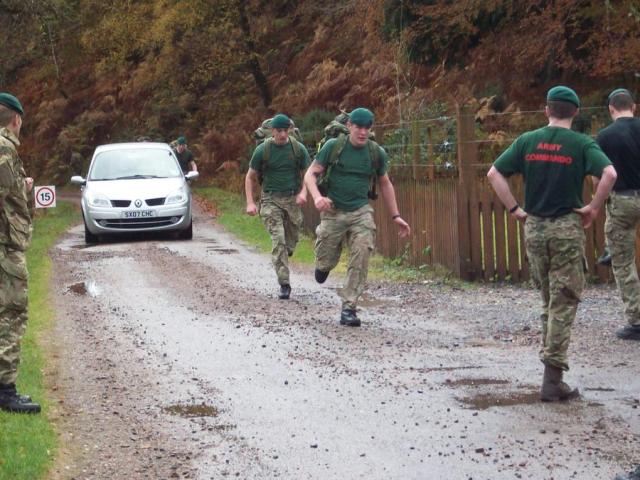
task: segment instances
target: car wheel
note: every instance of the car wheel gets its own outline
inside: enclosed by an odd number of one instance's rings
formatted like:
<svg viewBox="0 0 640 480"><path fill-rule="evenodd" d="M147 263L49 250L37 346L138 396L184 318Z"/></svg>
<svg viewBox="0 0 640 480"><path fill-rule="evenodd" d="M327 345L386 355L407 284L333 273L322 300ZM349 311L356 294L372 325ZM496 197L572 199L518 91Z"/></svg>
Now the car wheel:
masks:
<svg viewBox="0 0 640 480"><path fill-rule="evenodd" d="M98 236L90 232L85 222L84 227L84 233L85 243L88 244L95 244L99 243L99 239Z"/></svg>
<svg viewBox="0 0 640 480"><path fill-rule="evenodd" d="M189 226L185 229L179 232L178 237L178 238L186 240L191 240L193 237L193 224L194 223L190 222Z"/></svg>

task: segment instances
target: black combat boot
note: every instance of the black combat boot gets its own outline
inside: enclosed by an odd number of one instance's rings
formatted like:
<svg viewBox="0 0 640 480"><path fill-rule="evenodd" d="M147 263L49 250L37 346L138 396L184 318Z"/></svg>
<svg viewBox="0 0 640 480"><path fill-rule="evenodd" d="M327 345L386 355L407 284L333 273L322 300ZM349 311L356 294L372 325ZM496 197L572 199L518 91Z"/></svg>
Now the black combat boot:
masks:
<svg viewBox="0 0 640 480"><path fill-rule="evenodd" d="M563 373L563 369L549 365L545 365L542 387L541 388L540 397L543 402L549 402L569 400L579 397L579 393L578 389L572 389L566 383L562 381Z"/></svg>
<svg viewBox="0 0 640 480"><path fill-rule="evenodd" d="M636 325L628 325L623 328L616 331L616 336L621 339L628 340L640 340L640 326Z"/></svg>
<svg viewBox="0 0 640 480"><path fill-rule="evenodd" d="M597 264L604 266L608 266L610 267L612 263L612 258L610 253L608 249L604 249L603 253L597 260Z"/></svg>
<svg viewBox="0 0 640 480"><path fill-rule="evenodd" d="M280 286L279 299L288 299L290 298L291 288L289 284L284 284Z"/></svg>
<svg viewBox="0 0 640 480"><path fill-rule="evenodd" d="M319 283L321 284L325 282L330 272L325 272L320 270L316 268L315 271L315 280Z"/></svg>
<svg viewBox="0 0 640 480"><path fill-rule="evenodd" d="M14 384L2 384L0 387L0 410L17 413L39 413L41 409L40 405L31 401L30 397L18 395Z"/></svg>
<svg viewBox="0 0 640 480"><path fill-rule="evenodd" d="M356 309L343 309L341 313L340 324L343 325L353 327L360 327L361 323L359 319L356 314Z"/></svg>

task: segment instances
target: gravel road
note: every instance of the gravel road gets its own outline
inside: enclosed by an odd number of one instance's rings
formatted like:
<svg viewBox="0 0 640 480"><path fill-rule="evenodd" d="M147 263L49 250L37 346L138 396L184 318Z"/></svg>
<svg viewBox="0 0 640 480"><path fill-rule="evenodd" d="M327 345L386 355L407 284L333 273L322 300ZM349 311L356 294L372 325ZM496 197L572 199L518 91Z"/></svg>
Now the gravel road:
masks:
<svg viewBox="0 0 640 480"><path fill-rule="evenodd" d="M583 399L565 404L542 404L536 400L543 367L537 358L539 330L536 314L537 293L526 288L485 285L457 288L433 282L421 284L371 283L362 304L360 330L338 326L340 278L332 275L324 286L316 285L309 267L293 266L291 301L280 301L268 256L255 252L224 232L209 215L198 213L192 242L155 237L84 246L81 226L74 227L52 252L54 271L52 294L57 320L50 343L53 357L46 373L55 401L49 412L60 428L63 446L50 479L223 479L474 479L610 479L640 464L640 344L618 341L612 333L622 322L619 299L611 286L588 288L574 327L568 381L580 387Z"/></svg>

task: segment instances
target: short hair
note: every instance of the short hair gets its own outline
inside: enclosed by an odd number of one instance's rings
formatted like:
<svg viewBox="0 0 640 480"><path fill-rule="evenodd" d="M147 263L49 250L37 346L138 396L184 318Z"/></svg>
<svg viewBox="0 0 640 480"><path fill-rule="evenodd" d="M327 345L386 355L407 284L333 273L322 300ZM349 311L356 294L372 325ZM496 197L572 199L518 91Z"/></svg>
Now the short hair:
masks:
<svg viewBox="0 0 640 480"><path fill-rule="evenodd" d="M3 105L0 105L0 127L5 127L9 125L14 119L16 115L20 115L17 112Z"/></svg>
<svg viewBox="0 0 640 480"><path fill-rule="evenodd" d="M554 100L546 102L549 109L549 116L558 119L569 119L575 116L578 109L578 107L572 103L567 101Z"/></svg>
<svg viewBox="0 0 640 480"><path fill-rule="evenodd" d="M625 92L621 92L616 94L611 98L609 102L609 106L612 106L617 112L631 110L635 102L629 93Z"/></svg>

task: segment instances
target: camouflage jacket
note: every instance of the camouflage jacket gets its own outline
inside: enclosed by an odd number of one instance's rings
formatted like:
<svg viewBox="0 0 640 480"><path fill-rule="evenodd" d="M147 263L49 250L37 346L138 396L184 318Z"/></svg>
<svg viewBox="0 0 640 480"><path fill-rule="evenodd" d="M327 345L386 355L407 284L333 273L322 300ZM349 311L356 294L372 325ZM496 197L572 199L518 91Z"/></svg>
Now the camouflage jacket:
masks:
<svg viewBox="0 0 640 480"><path fill-rule="evenodd" d="M28 196L25 183L26 175L22 162L18 155L16 147L20 145L18 138L6 128L0 128L0 244L19 251L25 251L29 245L31 238L32 222L28 204Z"/></svg>

